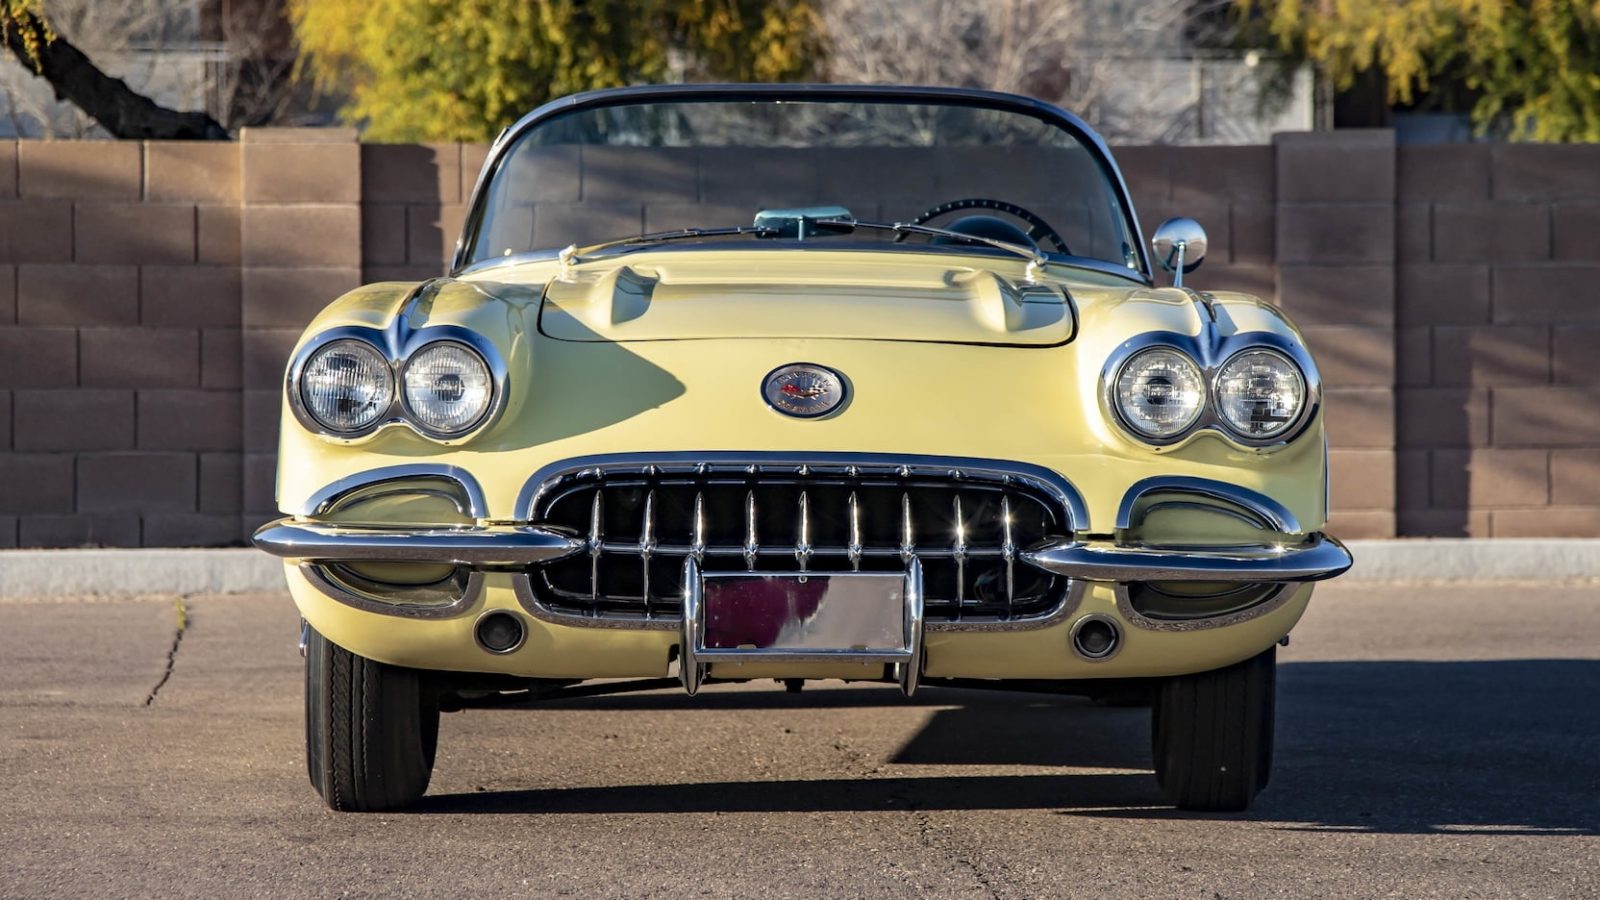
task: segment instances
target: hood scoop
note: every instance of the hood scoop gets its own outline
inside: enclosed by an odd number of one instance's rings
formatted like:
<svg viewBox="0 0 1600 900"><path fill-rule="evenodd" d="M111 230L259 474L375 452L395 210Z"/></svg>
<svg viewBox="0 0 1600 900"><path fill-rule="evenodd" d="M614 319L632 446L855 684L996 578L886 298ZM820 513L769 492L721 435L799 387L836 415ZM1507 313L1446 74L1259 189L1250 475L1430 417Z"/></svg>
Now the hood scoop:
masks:
<svg viewBox="0 0 1600 900"><path fill-rule="evenodd" d="M987 269L920 265L771 263L748 265L722 256L720 265L677 263L654 266L612 266L575 272L548 284L540 317L540 331L555 339L579 342L613 342L708 339L851 339L1046 346L1068 343L1076 332L1076 315L1070 298L1059 285L1015 283Z"/></svg>

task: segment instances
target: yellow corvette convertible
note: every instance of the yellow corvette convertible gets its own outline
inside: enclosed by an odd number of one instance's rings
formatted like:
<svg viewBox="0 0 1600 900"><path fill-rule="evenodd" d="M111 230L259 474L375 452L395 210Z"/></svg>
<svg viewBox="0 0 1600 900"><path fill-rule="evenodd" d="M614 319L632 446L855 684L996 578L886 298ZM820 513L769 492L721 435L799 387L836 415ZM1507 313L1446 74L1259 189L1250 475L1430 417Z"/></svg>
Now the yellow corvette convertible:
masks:
<svg viewBox="0 0 1600 900"><path fill-rule="evenodd" d="M489 150L449 275L419 284L375 283L335 300L307 328L287 368L276 498L285 517L258 530L254 543L282 560L305 627L308 767L315 789L336 810L385 810L419 799L431 776L441 711L490 702L774 679L797 691L809 680L1050 690L1152 704L1155 774L1167 798L1184 809L1244 809L1267 782L1273 749L1274 652L1306 608L1314 581L1344 572L1351 556L1327 534L1327 458L1317 369L1294 325L1276 308L1248 295L1197 292L1182 283L1205 255L1205 233L1190 219L1166 221L1146 246L1120 174L1103 141L1075 116L1031 99L969 90L838 86L659 86L580 94L541 107L505 131Z"/></svg>

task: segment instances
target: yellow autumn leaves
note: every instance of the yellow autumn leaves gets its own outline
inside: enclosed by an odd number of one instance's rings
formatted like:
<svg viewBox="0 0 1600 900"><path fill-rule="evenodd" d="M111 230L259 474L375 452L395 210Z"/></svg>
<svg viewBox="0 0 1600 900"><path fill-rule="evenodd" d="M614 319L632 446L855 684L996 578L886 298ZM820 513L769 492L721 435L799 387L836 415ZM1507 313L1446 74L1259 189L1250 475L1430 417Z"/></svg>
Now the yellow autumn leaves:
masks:
<svg viewBox="0 0 1600 900"><path fill-rule="evenodd" d="M292 0L288 11L301 47L303 71L325 90L348 98L344 116L365 126L366 139L380 141L482 141L544 101L580 90L666 80L787 81L811 75L822 51L817 15L807 0Z"/></svg>

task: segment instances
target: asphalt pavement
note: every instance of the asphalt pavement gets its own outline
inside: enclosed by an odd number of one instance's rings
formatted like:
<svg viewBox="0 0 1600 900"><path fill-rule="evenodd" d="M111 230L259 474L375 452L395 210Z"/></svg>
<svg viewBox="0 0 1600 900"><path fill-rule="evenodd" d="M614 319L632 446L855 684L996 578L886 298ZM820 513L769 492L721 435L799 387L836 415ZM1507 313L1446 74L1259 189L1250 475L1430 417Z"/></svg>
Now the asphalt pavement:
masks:
<svg viewBox="0 0 1600 900"><path fill-rule="evenodd" d="M296 615L285 594L0 602L0 897L114 896L1083 897L1600 897L1600 585L1390 586L1330 584L1319 592L1280 661L1278 762L1271 785L1248 814L1190 815L1164 806L1149 771L1148 712L1044 695L926 689L908 702L891 689L818 684L795 696L774 685L712 686L695 699L666 691L447 714L432 789L414 812L360 816L327 812L306 782Z"/></svg>

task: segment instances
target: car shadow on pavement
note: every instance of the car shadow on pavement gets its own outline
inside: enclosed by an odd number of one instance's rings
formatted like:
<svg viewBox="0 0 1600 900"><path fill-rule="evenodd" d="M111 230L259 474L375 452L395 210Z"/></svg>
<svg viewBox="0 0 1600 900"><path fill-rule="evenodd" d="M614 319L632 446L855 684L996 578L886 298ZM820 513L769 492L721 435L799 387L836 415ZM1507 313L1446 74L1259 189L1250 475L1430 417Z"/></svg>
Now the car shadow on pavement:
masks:
<svg viewBox="0 0 1600 900"><path fill-rule="evenodd" d="M1264 822L1279 828L1386 833L1600 834L1600 765L1600 660L1528 660L1457 662L1311 662L1280 665L1277 758L1272 784L1248 813L1204 817ZM936 708L927 721L889 760L885 774L856 778L584 787L491 792L426 797L417 812L579 814L1047 809L1066 815L1160 819L1195 817L1165 805L1150 773L1148 711L1102 707L1049 695L930 689L911 702ZM666 710L883 706L905 702L888 690L819 690L793 695L776 692L709 692L696 698L657 693L559 703L562 708ZM894 775L897 765L1074 767L1138 772Z"/></svg>

